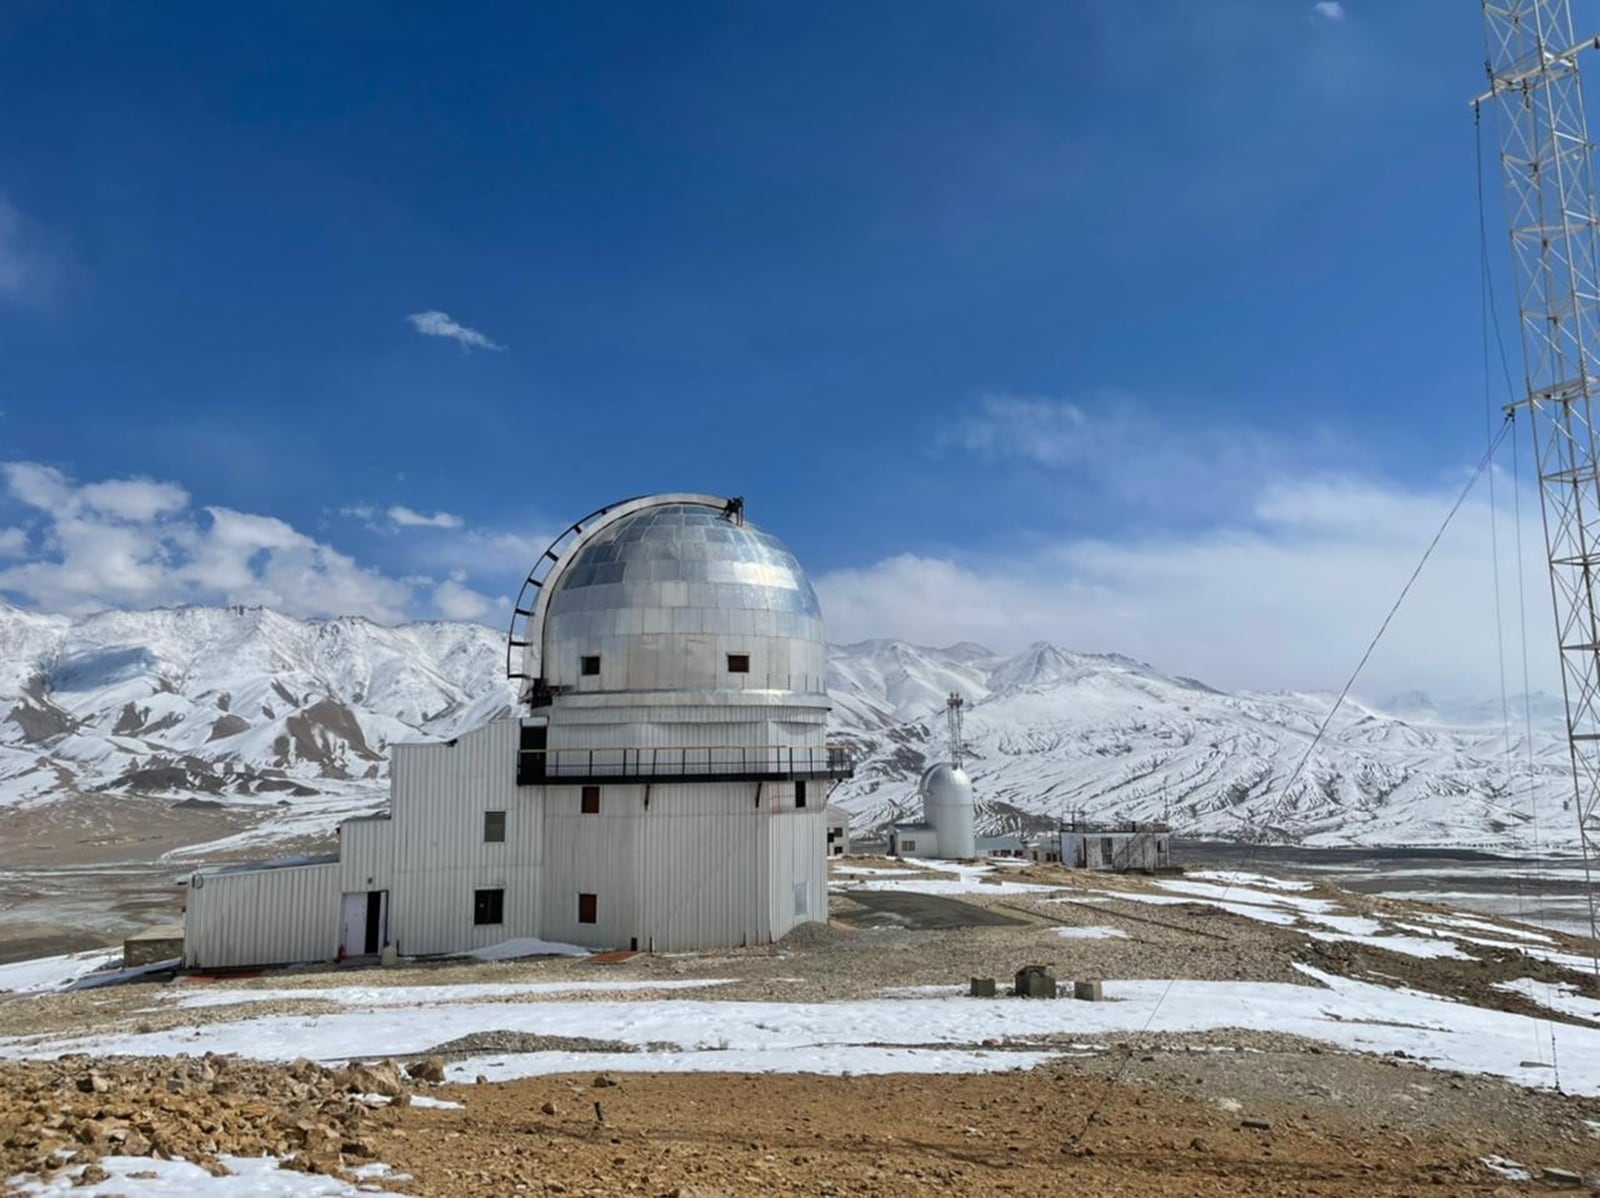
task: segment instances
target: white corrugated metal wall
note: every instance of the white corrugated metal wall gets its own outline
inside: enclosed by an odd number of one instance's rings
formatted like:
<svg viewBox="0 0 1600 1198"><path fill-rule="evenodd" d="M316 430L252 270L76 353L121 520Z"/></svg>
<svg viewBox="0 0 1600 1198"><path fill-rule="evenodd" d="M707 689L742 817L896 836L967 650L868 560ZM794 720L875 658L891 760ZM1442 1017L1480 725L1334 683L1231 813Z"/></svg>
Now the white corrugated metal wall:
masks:
<svg viewBox="0 0 1600 1198"><path fill-rule="evenodd" d="M325 864L200 874L191 877L185 920L184 961L189 968L209 969L329 960L337 954L339 909L339 864Z"/></svg>
<svg viewBox="0 0 1600 1198"><path fill-rule="evenodd" d="M402 953L415 955L456 951L493 944L505 939L540 936L541 912L538 878L543 859L543 829L539 788L518 788L515 781L521 723L507 718L465 734L451 744L395 746L393 772L394 871L390 903L390 935ZM474 921L474 895L478 889L504 889L504 921L499 925L478 925ZM484 812L492 810L506 811L505 842L489 843L484 840Z"/></svg>

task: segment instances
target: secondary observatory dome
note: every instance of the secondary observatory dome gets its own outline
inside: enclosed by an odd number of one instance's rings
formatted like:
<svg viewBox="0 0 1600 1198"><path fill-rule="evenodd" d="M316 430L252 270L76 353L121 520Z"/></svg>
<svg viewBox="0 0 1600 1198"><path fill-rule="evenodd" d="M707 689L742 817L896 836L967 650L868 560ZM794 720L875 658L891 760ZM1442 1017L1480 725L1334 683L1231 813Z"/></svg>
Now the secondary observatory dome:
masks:
<svg viewBox="0 0 1600 1198"><path fill-rule="evenodd" d="M924 809L924 818L936 831L939 856L946 858L970 858L976 856L975 819L973 788L970 778L960 766L952 763L939 763L927 768L918 786Z"/></svg>
<svg viewBox="0 0 1600 1198"><path fill-rule="evenodd" d="M919 793L925 800L930 799L939 804L964 803L969 806L973 803L971 779L960 766L949 763L938 763L925 770L919 785Z"/></svg>
<svg viewBox="0 0 1600 1198"><path fill-rule="evenodd" d="M546 685L561 692L711 690L825 692L826 654L820 610L814 590L796 558L778 538L745 520L739 503L709 496L702 500L632 501L623 514L598 520L553 570L541 605L538 670Z"/></svg>

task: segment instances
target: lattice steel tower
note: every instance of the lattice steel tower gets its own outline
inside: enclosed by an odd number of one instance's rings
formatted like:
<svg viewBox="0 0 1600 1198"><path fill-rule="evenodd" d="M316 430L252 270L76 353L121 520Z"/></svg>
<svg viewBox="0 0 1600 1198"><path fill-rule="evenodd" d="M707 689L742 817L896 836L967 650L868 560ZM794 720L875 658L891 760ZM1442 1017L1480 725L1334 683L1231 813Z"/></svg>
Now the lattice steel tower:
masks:
<svg viewBox="0 0 1600 1198"><path fill-rule="evenodd" d="M1569 0L1483 0L1489 88L1475 103L1495 110L1500 138L1500 158L1507 188L1512 252L1527 394L1507 410L1528 425L1535 450L1565 699L1576 808L1586 867L1594 863L1600 848L1600 626L1596 591L1600 566L1600 473L1597 469L1596 403L1600 380L1600 209L1596 201L1595 171L1577 59L1582 50L1600 45L1600 38L1576 39ZM1590 933L1598 934L1591 889Z"/></svg>

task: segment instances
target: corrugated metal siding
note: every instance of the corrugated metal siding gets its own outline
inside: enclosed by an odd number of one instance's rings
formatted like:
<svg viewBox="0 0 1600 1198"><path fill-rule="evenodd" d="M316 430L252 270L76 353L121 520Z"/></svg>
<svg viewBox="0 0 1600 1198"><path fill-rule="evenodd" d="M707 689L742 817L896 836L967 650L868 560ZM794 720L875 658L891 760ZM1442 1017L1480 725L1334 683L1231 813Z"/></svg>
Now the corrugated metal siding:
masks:
<svg viewBox="0 0 1600 1198"><path fill-rule="evenodd" d="M769 899L771 914L771 938L778 939L798 924L815 921L827 922L826 816L821 805L800 810L791 808L775 813L770 822L770 853L771 857Z"/></svg>
<svg viewBox="0 0 1600 1198"><path fill-rule="evenodd" d="M453 745L402 745L394 747L393 794L395 871L390 903L390 936L405 954L443 953L484 946L509 938L541 936L541 912L537 880L543 857L543 830L539 788L518 788L514 782L521 724L515 719L497 721L460 737ZM504 923L497 925L474 925L474 894L477 889L504 889ZM483 841L484 811L506 811L506 840L498 844Z"/></svg>
<svg viewBox="0 0 1600 1198"><path fill-rule="evenodd" d="M394 871L394 824L392 820L354 820L341 824L339 840L341 891L392 890Z"/></svg>
<svg viewBox="0 0 1600 1198"><path fill-rule="evenodd" d="M200 886L191 881L185 918L185 963L189 968L208 969L331 960L337 953L339 909L339 865L327 864L196 875Z"/></svg>
<svg viewBox="0 0 1600 1198"><path fill-rule="evenodd" d="M653 787L648 832L641 839L635 865L642 891L640 947L664 951L764 943L772 938L763 897L767 887L768 860L766 846L771 818L766 786L758 808L756 783L720 783L702 785Z"/></svg>
<svg viewBox="0 0 1600 1198"><path fill-rule="evenodd" d="M544 835L550 850L540 881L545 937L552 940L601 947L627 947L639 933L640 886L637 871L631 868L648 819L643 806L644 786L602 786L599 813L582 814L580 786L542 787ZM583 892L597 895L596 924L579 923L578 896ZM659 802L657 786L652 789L652 809Z"/></svg>
<svg viewBox="0 0 1600 1198"><path fill-rule="evenodd" d="M673 951L704 947L763 943L771 938L767 899L770 864L767 843L772 816L768 797L757 808L755 783L722 783L698 785L651 785L649 810L643 806L644 786L604 786L599 815L582 815L577 787L550 787L544 804L548 851L542 884L546 938L594 946ZM578 896L583 892L597 895L597 923L578 923Z"/></svg>

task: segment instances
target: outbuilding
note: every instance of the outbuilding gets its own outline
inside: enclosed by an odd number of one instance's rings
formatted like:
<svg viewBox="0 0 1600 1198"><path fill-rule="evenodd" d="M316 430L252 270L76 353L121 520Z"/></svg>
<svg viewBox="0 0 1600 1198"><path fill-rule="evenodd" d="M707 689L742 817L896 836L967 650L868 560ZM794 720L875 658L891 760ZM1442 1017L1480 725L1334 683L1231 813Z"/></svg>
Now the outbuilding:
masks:
<svg viewBox="0 0 1600 1198"><path fill-rule="evenodd" d="M1152 872L1171 868L1170 827L1160 822L1101 824L1078 822L1061 831L1059 837L1061 863L1070 868L1122 872Z"/></svg>

